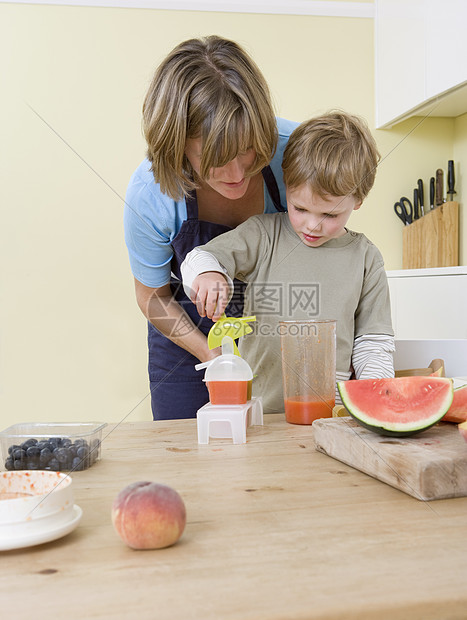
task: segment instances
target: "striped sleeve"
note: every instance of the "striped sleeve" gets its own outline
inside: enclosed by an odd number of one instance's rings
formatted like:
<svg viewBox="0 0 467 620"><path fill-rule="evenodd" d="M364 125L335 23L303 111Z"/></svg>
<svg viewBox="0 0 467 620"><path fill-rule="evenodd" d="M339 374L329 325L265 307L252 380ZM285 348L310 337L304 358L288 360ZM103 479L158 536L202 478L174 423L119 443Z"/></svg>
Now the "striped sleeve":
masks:
<svg viewBox="0 0 467 620"><path fill-rule="evenodd" d="M389 378L394 377L394 368L393 353L395 349L394 337L382 334L371 334L357 337L355 340L352 355L352 364L356 379L385 378Z"/></svg>
<svg viewBox="0 0 467 620"><path fill-rule="evenodd" d="M191 290L194 279L203 272L215 271L223 274L229 283L230 289L230 297L233 293L234 287L233 282L228 274L226 269L222 266L214 255L206 251L195 248L187 254L181 266L181 271L184 289L187 296L191 298Z"/></svg>
<svg viewBox="0 0 467 620"><path fill-rule="evenodd" d="M362 379L389 378L394 377L394 370L393 353L395 349L394 340L393 336L381 334L371 334L357 337L355 340L352 355L352 364L354 371L355 379ZM351 373L346 373L338 372L336 375L336 381L344 381L349 380ZM342 401L336 385L336 405L341 405Z"/></svg>

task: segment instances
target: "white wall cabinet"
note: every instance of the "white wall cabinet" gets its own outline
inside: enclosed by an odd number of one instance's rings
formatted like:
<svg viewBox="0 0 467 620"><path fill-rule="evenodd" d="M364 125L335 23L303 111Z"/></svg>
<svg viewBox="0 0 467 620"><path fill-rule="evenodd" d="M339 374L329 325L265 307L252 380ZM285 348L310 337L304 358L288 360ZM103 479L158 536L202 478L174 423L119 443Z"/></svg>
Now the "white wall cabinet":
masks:
<svg viewBox="0 0 467 620"><path fill-rule="evenodd" d="M467 266L442 268L387 271L391 300L391 307L393 324L396 339L467 339Z"/></svg>
<svg viewBox="0 0 467 620"><path fill-rule="evenodd" d="M454 88L467 81L467 0L425 0L424 4L425 16L425 41L426 63L426 98L431 98ZM467 112L467 98L465 107Z"/></svg>
<svg viewBox="0 0 467 620"><path fill-rule="evenodd" d="M467 112L467 0L376 0L375 27L376 127L388 127L413 115L422 115L429 112L435 116L456 116Z"/></svg>

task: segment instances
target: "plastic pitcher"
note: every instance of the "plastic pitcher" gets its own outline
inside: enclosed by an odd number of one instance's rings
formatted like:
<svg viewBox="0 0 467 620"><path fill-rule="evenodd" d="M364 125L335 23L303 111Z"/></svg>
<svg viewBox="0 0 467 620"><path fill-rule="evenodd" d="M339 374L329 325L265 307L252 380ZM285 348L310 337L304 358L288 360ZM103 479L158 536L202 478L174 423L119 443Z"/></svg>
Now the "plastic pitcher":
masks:
<svg viewBox="0 0 467 620"><path fill-rule="evenodd" d="M297 424L311 424L315 419L328 417L332 417L332 410L335 404L336 362L336 320L302 320L300 321L280 321L280 330L282 357L282 371L286 422Z"/></svg>

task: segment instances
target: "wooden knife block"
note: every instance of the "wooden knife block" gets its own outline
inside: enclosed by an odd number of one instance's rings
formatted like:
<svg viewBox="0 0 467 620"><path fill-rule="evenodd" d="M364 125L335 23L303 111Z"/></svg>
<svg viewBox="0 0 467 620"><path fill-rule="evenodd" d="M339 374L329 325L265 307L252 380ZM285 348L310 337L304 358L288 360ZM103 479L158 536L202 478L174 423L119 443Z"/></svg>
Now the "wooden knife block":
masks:
<svg viewBox="0 0 467 620"><path fill-rule="evenodd" d="M458 266L458 202L447 202L429 211L425 215L403 229L403 269L409 269Z"/></svg>

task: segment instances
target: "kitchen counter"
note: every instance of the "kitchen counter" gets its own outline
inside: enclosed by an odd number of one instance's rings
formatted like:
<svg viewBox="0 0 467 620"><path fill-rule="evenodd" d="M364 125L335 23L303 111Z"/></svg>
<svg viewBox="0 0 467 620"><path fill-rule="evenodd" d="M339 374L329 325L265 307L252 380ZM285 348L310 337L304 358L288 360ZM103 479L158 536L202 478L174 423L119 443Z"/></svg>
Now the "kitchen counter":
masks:
<svg viewBox="0 0 467 620"><path fill-rule="evenodd" d="M447 620L467 617L467 497L424 503L314 450L311 427L287 425L282 414L266 415L264 427L249 427L246 444L234 445L228 440L212 440L208 446L197 445L196 420L126 423L104 429L101 461L85 471L73 473L75 501L85 512L78 528L59 540L34 547L0 553L1 615L6 618L51 618L188 620L233 619L251 620L336 619ZM187 510L187 525L180 542L164 550L136 551L126 547L112 528L110 513L114 497L127 484L140 480L150 480L172 485L183 497Z"/></svg>

